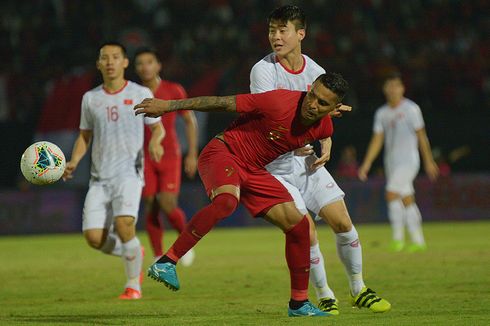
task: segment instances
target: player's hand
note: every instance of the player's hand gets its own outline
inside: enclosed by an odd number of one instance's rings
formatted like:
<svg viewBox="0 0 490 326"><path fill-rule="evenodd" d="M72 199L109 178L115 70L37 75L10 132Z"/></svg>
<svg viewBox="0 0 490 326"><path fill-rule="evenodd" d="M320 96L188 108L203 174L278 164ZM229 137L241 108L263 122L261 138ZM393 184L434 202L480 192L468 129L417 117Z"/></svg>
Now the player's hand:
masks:
<svg viewBox="0 0 490 326"><path fill-rule="evenodd" d="M64 172L62 176L63 181L66 181L73 178L73 174L75 170L77 165L74 162L70 161L66 163L66 164Z"/></svg>
<svg viewBox="0 0 490 326"><path fill-rule="evenodd" d="M309 144L308 144L303 147L299 148L295 150L294 151L294 155L297 156L308 156L314 154L313 146L312 146Z"/></svg>
<svg viewBox="0 0 490 326"><path fill-rule="evenodd" d="M328 138L320 140L321 148L321 153L322 157L325 156L326 156L326 161L329 161L331 157L331 153L332 141L331 137Z"/></svg>
<svg viewBox="0 0 490 326"><path fill-rule="evenodd" d="M197 155L193 154L187 154L184 161L184 171L188 177L192 179L195 175L197 171Z"/></svg>
<svg viewBox="0 0 490 326"><path fill-rule="evenodd" d="M362 164L360 168L358 170L358 178L363 182L367 180L368 178L367 176L370 169L370 166L366 164Z"/></svg>
<svg viewBox="0 0 490 326"><path fill-rule="evenodd" d="M323 154L322 155L322 156L316 159L310 167L311 170L314 171L324 166L329 159L330 157L330 152L327 153Z"/></svg>
<svg viewBox="0 0 490 326"><path fill-rule="evenodd" d="M428 176L431 181L435 181L439 175L439 169L437 165L434 161L425 164L425 170Z"/></svg>
<svg viewBox="0 0 490 326"><path fill-rule="evenodd" d="M340 105L340 106L329 113L330 116L333 117L339 118L342 117L343 113L346 112L350 112L352 111L352 107L351 106L343 105L344 104Z"/></svg>
<svg viewBox="0 0 490 326"><path fill-rule="evenodd" d="M150 156L150 158L154 161L159 163L164 153L164 150L162 145L161 144L161 143L152 144L152 142L151 141L148 148Z"/></svg>
<svg viewBox="0 0 490 326"><path fill-rule="evenodd" d="M147 117L158 117L165 113L170 111L169 106L169 101L162 100L154 98L146 98L140 103L134 106L133 110L135 110L135 115L143 114Z"/></svg>

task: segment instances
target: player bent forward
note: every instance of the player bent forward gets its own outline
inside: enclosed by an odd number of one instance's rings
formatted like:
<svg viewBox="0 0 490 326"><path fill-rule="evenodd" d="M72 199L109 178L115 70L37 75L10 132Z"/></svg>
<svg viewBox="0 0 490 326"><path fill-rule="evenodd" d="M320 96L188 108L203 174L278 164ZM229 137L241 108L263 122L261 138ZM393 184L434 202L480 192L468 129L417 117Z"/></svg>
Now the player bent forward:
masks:
<svg viewBox="0 0 490 326"><path fill-rule="evenodd" d="M146 99L140 104L135 106L136 113L154 117L159 116L166 112L185 109L209 112L239 112L240 117L206 146L199 157L198 169L211 203L197 212L166 254L149 268L149 276L163 283L170 288L177 291L180 287L176 272L176 262L221 220L232 214L240 200L254 216L262 216L271 223L282 229L286 236L286 258L290 273L291 293L288 310L288 316L329 316L330 314L320 310L308 301L309 257L309 223L307 218L297 210L291 196L281 183L268 172L264 167L278 156L315 140L330 137L333 131L332 121L329 114L341 107L341 101L348 87L346 82L340 75L330 72L320 76L313 84L310 92L280 90L257 94L249 94L221 97L203 97L172 101L166 101L155 99Z"/></svg>

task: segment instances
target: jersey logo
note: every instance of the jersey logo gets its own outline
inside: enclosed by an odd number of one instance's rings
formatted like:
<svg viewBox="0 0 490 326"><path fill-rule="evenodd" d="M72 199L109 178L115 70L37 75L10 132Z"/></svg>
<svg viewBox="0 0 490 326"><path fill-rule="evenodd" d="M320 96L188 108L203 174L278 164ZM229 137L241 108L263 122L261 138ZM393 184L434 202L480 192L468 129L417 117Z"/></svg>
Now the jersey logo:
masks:
<svg viewBox="0 0 490 326"><path fill-rule="evenodd" d="M284 137L282 135L289 131L289 129L279 125L276 128L269 132L268 137L267 137L269 140L276 141Z"/></svg>
<svg viewBox="0 0 490 326"><path fill-rule="evenodd" d="M133 100L131 99L124 99L124 104L127 105L132 105L133 104Z"/></svg>
<svg viewBox="0 0 490 326"><path fill-rule="evenodd" d="M226 167L225 168L225 172L227 176L228 177L229 177L235 173L235 170L233 166L228 166Z"/></svg>

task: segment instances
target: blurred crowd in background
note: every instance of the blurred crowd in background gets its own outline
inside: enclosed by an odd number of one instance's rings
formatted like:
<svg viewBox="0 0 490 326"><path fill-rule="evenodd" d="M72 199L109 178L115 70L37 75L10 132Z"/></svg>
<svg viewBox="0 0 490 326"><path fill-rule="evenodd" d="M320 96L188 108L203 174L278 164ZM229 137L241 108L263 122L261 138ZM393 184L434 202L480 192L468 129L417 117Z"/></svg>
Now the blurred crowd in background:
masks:
<svg viewBox="0 0 490 326"><path fill-rule="evenodd" d="M344 101L355 108L351 114L337 120L331 164L340 176L355 177L357 161L362 157L370 137L374 111L384 103L380 82L386 73L396 70L401 72L407 87L406 95L421 106L428 134L438 160L448 173L452 171L463 172L488 171L490 166L490 59L490 2L483 0L417 0L403 1L381 0L335 1L329 0L292 1L232 0L191 1L171 0L127 0L115 1L49 0L9 1L0 2L0 134L4 156L0 177L2 186L13 187L16 182L20 154L39 134L78 130L81 96L102 81L94 66L99 45L107 40L116 40L127 46L130 57L138 47L149 45L157 48L163 62L163 77L183 84L190 96L209 95L226 95L249 92L249 72L253 64L269 53L267 15L277 6L289 3L300 5L307 13L307 35L302 47L304 52L327 69L342 73L352 88ZM233 119L233 115L221 115L217 118L200 116L201 144L205 143ZM126 77L136 80L132 65Z"/></svg>

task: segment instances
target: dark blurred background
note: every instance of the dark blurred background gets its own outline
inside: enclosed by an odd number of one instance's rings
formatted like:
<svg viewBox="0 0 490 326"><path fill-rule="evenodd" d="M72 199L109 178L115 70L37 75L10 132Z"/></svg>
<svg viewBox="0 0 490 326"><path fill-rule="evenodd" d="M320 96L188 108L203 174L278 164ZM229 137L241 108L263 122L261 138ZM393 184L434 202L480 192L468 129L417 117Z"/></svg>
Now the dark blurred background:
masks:
<svg viewBox="0 0 490 326"><path fill-rule="evenodd" d="M249 91L249 72L253 64L269 53L267 17L271 10L282 4L298 4L306 11L308 21L307 36L302 45L304 52L327 69L342 73L352 87L345 102L355 107L353 112L335 121L336 130L331 162L327 168L339 176L349 177L348 171L343 175L342 163L362 160L370 137L374 111L385 102L380 89L381 77L391 70L400 70L407 87L406 96L421 106L435 156L447 173L487 173L490 169L490 1L482 0L451 1L433 0L417 0L403 1L381 0L336 1L324 0L298 1L226 0L201 1L163 0L127 0L115 1L47 0L15 1L7 0L0 3L0 136L4 158L1 162L0 179L2 189L23 188L18 166L22 151L36 139L55 140L69 156L78 128L81 96L86 91L100 83L101 79L95 68L98 46L106 40L118 40L127 46L131 59L135 49L144 45L154 46L160 53L163 64L163 77L183 84L190 96L244 93ZM202 146L233 119L232 115L199 115ZM127 71L127 78L135 80L132 65Z"/></svg>

